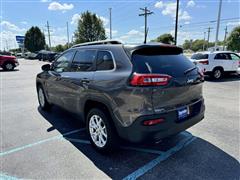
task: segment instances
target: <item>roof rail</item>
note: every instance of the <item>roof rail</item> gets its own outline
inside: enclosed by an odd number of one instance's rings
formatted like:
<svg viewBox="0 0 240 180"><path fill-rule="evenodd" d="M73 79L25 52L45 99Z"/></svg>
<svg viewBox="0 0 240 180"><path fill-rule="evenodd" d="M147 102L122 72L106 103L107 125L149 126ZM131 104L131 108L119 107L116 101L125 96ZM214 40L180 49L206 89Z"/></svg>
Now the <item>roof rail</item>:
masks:
<svg viewBox="0 0 240 180"><path fill-rule="evenodd" d="M73 46L72 47L72 48L84 46L90 45L94 45L109 44L123 44L119 41L115 40L105 40L101 41L96 41L83 43L77 44Z"/></svg>

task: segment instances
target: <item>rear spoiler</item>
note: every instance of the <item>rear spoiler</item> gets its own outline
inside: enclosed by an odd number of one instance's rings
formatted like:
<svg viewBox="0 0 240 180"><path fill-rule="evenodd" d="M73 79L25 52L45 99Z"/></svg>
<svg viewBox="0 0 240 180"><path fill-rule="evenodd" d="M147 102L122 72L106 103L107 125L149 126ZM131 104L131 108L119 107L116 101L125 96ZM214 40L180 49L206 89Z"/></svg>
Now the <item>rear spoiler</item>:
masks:
<svg viewBox="0 0 240 180"><path fill-rule="evenodd" d="M125 47L125 49L128 55L131 56L134 54L149 55L176 55L181 54L183 53L183 49L177 46L165 44L151 45L145 44L147 45L142 45L129 47Z"/></svg>

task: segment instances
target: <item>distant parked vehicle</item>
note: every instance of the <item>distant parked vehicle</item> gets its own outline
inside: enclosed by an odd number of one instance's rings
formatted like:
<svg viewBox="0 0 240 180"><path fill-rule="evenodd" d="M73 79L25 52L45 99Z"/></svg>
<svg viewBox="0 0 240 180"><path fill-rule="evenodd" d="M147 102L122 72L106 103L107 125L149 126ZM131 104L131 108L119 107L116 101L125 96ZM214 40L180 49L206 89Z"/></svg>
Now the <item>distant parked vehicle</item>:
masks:
<svg viewBox="0 0 240 180"><path fill-rule="evenodd" d="M55 52L43 50L40 50L42 51L38 51L40 52L38 53L36 58L40 61L48 61L52 62L55 58L55 55L58 53Z"/></svg>
<svg viewBox="0 0 240 180"><path fill-rule="evenodd" d="M28 59L32 59L31 60L37 59L37 54L35 53L30 53L24 58Z"/></svg>
<svg viewBox="0 0 240 180"><path fill-rule="evenodd" d="M3 70L9 71L14 70L14 68L18 66L19 64L15 56L0 55L0 67L4 69Z"/></svg>
<svg viewBox="0 0 240 180"><path fill-rule="evenodd" d="M207 74L212 76L213 78L218 79L222 78L223 74L226 73L236 73L240 74L240 57L237 53L226 51L218 51L214 52L205 52L197 53L192 55L191 59L199 68L203 70L204 74Z"/></svg>

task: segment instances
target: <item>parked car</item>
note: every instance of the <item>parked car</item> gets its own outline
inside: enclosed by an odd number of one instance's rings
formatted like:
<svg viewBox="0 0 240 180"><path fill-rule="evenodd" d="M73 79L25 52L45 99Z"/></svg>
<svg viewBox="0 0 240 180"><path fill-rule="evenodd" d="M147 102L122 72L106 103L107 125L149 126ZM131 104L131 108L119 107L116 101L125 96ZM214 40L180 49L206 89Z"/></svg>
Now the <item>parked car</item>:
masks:
<svg viewBox="0 0 240 180"><path fill-rule="evenodd" d="M24 58L28 59L32 59L31 60L37 59L37 54L35 53L30 53Z"/></svg>
<svg viewBox="0 0 240 180"><path fill-rule="evenodd" d="M99 152L107 152L114 149L118 144L118 137L134 142L157 141L185 130L203 119L205 107L202 92L203 75L199 72L197 67L188 59L182 53L182 49L176 46L160 44L147 44L131 46L124 45L116 41L99 41L101 42L90 43L77 45L66 51L55 60L52 65L48 64L42 66L43 72L39 73L36 78L36 85L40 107L43 111L50 109L52 105L56 105L78 115L81 120L86 123L87 129L92 144Z"/></svg>
<svg viewBox="0 0 240 180"><path fill-rule="evenodd" d="M205 74L211 75L213 78L218 79L222 78L223 74L226 73L240 73L240 56L237 54L232 52L226 51L218 51L214 52L205 52L193 54L191 58L193 62L203 70Z"/></svg>
<svg viewBox="0 0 240 180"><path fill-rule="evenodd" d="M40 60L38 61L50 61L51 62L55 60L55 55L58 53L55 52L43 50L39 51L39 52L36 57L38 59Z"/></svg>
<svg viewBox="0 0 240 180"><path fill-rule="evenodd" d="M9 71L14 70L14 68L18 66L19 65L18 61L15 56L0 55L0 67L4 69L3 70Z"/></svg>

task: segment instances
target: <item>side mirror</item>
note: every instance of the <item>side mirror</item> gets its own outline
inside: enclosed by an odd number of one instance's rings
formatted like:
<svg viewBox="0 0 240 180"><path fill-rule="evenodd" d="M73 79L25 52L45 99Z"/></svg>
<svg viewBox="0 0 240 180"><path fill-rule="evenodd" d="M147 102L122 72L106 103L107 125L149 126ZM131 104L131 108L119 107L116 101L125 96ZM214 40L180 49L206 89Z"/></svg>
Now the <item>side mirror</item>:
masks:
<svg viewBox="0 0 240 180"><path fill-rule="evenodd" d="M44 65L40 68L44 71L49 71L51 68L50 64L46 64Z"/></svg>

